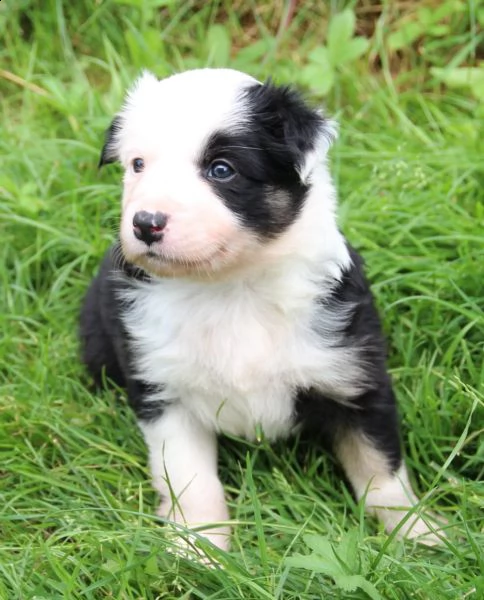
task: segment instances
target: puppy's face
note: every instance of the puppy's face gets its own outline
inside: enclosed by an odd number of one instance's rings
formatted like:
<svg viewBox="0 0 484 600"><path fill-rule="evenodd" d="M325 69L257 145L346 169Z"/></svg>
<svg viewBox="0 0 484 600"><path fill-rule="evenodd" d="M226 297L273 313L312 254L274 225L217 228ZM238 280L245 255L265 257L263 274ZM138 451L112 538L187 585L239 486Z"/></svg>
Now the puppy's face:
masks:
<svg viewBox="0 0 484 600"><path fill-rule="evenodd" d="M325 119L304 104L300 97L290 89L261 84L243 73L222 69L201 69L180 74L160 81L146 73L139 79L127 97L125 105L108 130L99 165L120 160L125 170L120 236L124 253L128 261L155 275L187 275L212 276L261 260L272 242L282 236L297 220L302 210L311 182L311 171L327 148L332 131Z"/></svg>

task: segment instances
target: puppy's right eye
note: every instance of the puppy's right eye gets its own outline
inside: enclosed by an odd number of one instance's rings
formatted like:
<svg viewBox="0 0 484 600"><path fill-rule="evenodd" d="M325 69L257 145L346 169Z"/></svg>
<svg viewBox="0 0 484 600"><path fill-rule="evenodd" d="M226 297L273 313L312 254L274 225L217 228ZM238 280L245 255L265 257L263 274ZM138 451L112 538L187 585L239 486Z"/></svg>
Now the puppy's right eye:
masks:
<svg viewBox="0 0 484 600"><path fill-rule="evenodd" d="M144 167L144 160L141 158L134 158L132 162L133 171L136 173L139 173L143 171Z"/></svg>

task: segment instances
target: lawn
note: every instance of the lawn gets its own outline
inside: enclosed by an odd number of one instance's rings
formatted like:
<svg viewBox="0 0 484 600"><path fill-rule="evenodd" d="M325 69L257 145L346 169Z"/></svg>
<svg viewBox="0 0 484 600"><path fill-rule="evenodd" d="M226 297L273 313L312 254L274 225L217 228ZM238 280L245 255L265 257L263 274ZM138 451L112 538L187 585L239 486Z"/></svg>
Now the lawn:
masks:
<svg viewBox="0 0 484 600"><path fill-rule="evenodd" d="M0 0L0 599L266 599L369 598L402 599L479 599L484 597L484 361L484 50L484 3L480 0L322 2L123 0ZM144 67L162 77L181 69L229 65L281 83L295 82L340 120L340 137L331 152L332 169L339 188L341 229L364 256L389 340L389 360L399 402L407 461L424 506L447 519L445 542L434 549L386 537L375 521L365 516L332 458L291 443L272 446L229 440L222 442L219 462L234 525L231 553L225 554L205 545L205 551L220 565L213 569L170 553L173 541L153 515L158 501L149 481L144 444L121 392L93 393L78 359L77 318L81 298L104 252L116 234L120 193L118 167L96 170L104 131L121 102L124 89Z"/></svg>

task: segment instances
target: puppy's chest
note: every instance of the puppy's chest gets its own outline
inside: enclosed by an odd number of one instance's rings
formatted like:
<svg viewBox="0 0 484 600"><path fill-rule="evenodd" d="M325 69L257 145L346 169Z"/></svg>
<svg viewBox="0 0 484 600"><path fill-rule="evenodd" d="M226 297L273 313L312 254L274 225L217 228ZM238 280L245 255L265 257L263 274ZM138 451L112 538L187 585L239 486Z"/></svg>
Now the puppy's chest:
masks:
<svg viewBox="0 0 484 600"><path fill-rule="evenodd" d="M175 286L172 281L134 290L132 308L126 313L125 322L134 343L138 375L151 384L163 386L163 396L166 400L184 402L193 414L210 426L230 433L252 437L256 427L261 426L268 437L275 437L288 430L293 419L295 389L309 386L320 377L332 355L321 336L316 335L310 325L314 307L310 304L296 315L284 313L284 308L246 288L235 290L216 289L211 293L190 286L185 289Z"/></svg>

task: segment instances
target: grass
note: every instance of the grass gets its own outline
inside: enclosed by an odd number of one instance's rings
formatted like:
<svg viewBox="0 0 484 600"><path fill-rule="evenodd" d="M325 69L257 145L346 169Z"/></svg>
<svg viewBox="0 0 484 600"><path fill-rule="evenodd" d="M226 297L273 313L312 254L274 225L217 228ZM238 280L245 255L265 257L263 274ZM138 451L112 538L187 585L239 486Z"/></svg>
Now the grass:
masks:
<svg viewBox="0 0 484 600"><path fill-rule="evenodd" d="M3 0L0 5L0 329L0 599L192 598L257 599L368 598L367 591L336 579L327 569L291 567L286 559L296 554L308 555L309 533L339 549L351 541L354 553L347 575L362 575L383 599L477 599L483 596L484 416L483 316L484 134L482 103L463 92L442 89L429 79L429 68L415 46L389 56L380 40L381 28L399 22L388 2L377 24L370 20L372 2L358 3L359 27L371 40L369 56L339 71L326 103L341 122L341 136L332 153L333 171L340 190L342 230L364 255L389 338L390 364L400 404L407 459L424 506L448 518L447 539L441 548L430 549L388 538L355 502L331 457L289 446L222 442L219 464L235 526L231 554L205 549L225 567L212 570L170 553L172 542L153 516L157 498L150 485L142 439L120 395L109 392L93 395L78 360L76 332L79 302L104 251L116 233L120 172L95 170L103 132L121 101L124 88L144 66L161 76L183 68L228 62L262 77L272 74L278 82L294 78L311 47L325 39L313 16L321 11L321 26L342 3L308 3L296 10L288 27L283 19L293 3L213 3L93 0L70 4L55 0ZM460 2L470 16L467 30L460 12L436 55L445 61L445 53L470 48L467 60L477 60L476 2ZM209 27L224 20L225 28Z"/></svg>

